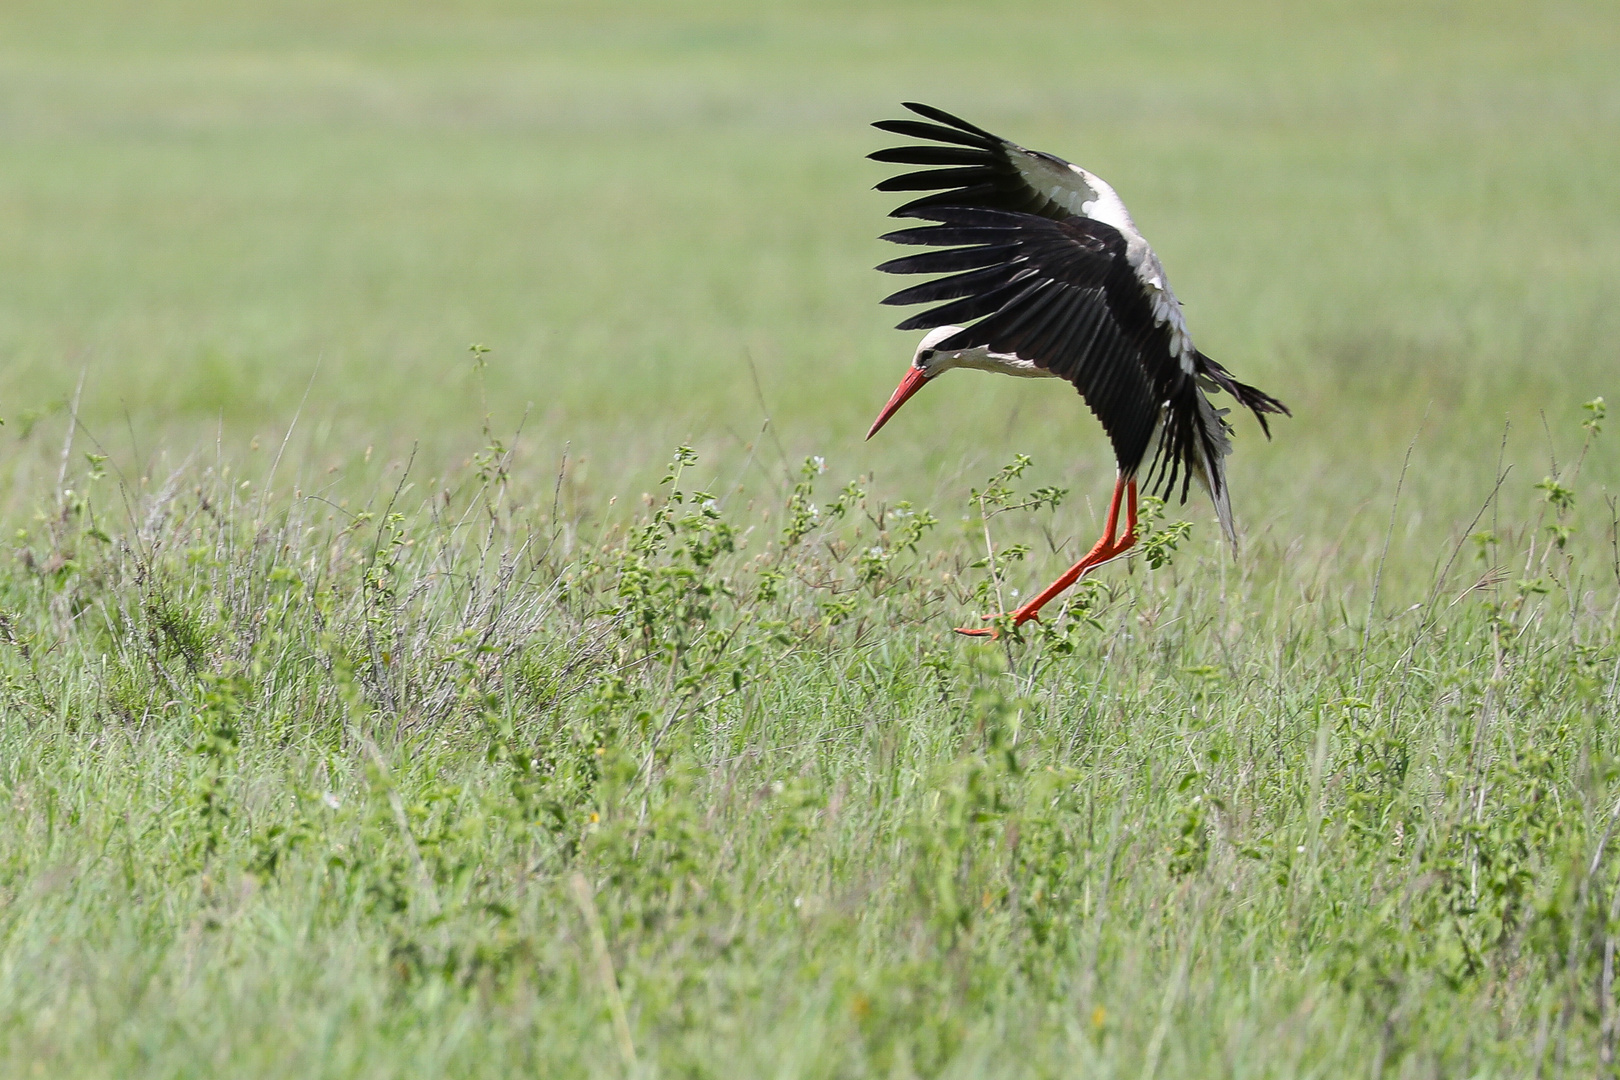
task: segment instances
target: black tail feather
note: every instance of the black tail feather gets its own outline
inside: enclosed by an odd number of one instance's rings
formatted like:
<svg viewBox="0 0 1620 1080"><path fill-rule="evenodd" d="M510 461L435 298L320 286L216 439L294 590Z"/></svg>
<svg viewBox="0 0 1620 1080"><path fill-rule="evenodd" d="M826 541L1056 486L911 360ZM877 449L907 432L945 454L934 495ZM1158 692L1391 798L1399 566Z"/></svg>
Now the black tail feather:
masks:
<svg viewBox="0 0 1620 1080"><path fill-rule="evenodd" d="M1289 409L1280 401L1255 387L1237 380L1219 363L1199 352L1197 356L1200 374L1208 378L1234 397L1239 404L1249 409L1255 416L1267 438L1272 438L1266 414L1292 415Z"/></svg>

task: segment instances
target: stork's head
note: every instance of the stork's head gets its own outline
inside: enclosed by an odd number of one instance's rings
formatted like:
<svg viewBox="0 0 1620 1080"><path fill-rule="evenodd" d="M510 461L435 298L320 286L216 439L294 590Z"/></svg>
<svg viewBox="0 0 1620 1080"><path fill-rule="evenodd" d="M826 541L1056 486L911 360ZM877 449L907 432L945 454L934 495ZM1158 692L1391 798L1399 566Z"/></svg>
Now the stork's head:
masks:
<svg viewBox="0 0 1620 1080"><path fill-rule="evenodd" d="M962 328L955 326L943 326L930 331L919 343L908 371L868 432L867 439L871 438L928 380L953 366L958 354L937 351L935 345L958 332Z"/></svg>

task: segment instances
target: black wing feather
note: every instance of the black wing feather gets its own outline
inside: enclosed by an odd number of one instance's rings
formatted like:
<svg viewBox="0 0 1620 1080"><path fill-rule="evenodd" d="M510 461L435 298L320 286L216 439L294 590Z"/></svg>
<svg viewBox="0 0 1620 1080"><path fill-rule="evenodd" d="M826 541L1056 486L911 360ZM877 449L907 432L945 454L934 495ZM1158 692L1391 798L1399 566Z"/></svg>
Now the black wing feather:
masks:
<svg viewBox="0 0 1620 1080"><path fill-rule="evenodd" d="M901 119L874 122L872 126L891 133L913 138L929 139L959 145L985 148L987 140L982 137L967 135L949 128L917 121Z"/></svg>
<svg viewBox="0 0 1620 1080"><path fill-rule="evenodd" d="M965 121L954 115L929 105L913 102L901 102L904 107L929 119L970 134L978 135L986 139L999 141L998 137L985 130Z"/></svg>
<svg viewBox="0 0 1620 1080"><path fill-rule="evenodd" d="M884 120L873 125L890 133L947 144L943 146L906 146L880 150L869 157L882 162L938 167L896 176L877 185L883 191L932 191L900 207L891 216L915 216L919 211L942 206L982 207L1036 214L1061 220L1071 213L1026 181L1015 164L1011 155L1029 153L1016 145L944 111L918 103L905 103L906 108L936 123L908 120Z"/></svg>
<svg viewBox="0 0 1620 1080"><path fill-rule="evenodd" d="M1280 401L1255 387L1237 380L1220 364L1199 351L1196 357L1201 373L1233 396L1242 405L1251 410L1269 440L1270 432L1266 413L1291 416L1290 410Z"/></svg>
<svg viewBox="0 0 1620 1080"><path fill-rule="evenodd" d="M880 150L867 155L869 159L883 163L950 166L983 164L986 155L985 151L979 148L961 148L949 146L903 146Z"/></svg>
<svg viewBox="0 0 1620 1080"><path fill-rule="evenodd" d="M924 329L979 320L938 345L943 350L985 346L995 352L1016 354L1072 382L1109 433L1122 472L1132 475L1148 456L1161 402L1142 357L1155 346L1167 355L1168 343L1161 328L1155 335L1151 311L1125 258L1125 240L1114 227L1077 216L1060 222L1045 217L993 209L938 206L921 215L938 225L899 232L900 242L966 242L969 246L927 252L883 264L887 272L938 272L949 266L969 271L905 290L889 299L900 303L950 299L904 321L902 329Z"/></svg>
<svg viewBox="0 0 1620 1080"><path fill-rule="evenodd" d="M942 187L963 188L996 181L998 177L996 170L983 164L958 168L941 168L902 174L889 178L876 185L876 190L888 192L907 191L932 191Z"/></svg>
<svg viewBox="0 0 1620 1080"><path fill-rule="evenodd" d="M1007 280L1004 269L998 265L931 281L897 292L881 301L884 305L899 306L950 300L981 292L986 288ZM1026 268L1009 280L1017 281L1039 272L1033 268Z"/></svg>
<svg viewBox="0 0 1620 1080"><path fill-rule="evenodd" d="M1041 291L1048 282L1039 278L1030 281L1026 279L1009 280L987 291L942 305L911 317L896 327L903 330L929 329L956 324L989 315L1008 308L1016 308L1028 301L1030 297Z"/></svg>
<svg viewBox="0 0 1620 1080"><path fill-rule="evenodd" d="M887 242L925 246L946 246L976 244L993 242L994 238L1004 235L1003 227L934 225L895 231L878 237Z"/></svg>
<svg viewBox="0 0 1620 1080"><path fill-rule="evenodd" d="M1015 254L1016 248L1010 245L1000 244L928 252L907 256L881 264L877 269L887 273L940 273L974 269L1001 261Z"/></svg>

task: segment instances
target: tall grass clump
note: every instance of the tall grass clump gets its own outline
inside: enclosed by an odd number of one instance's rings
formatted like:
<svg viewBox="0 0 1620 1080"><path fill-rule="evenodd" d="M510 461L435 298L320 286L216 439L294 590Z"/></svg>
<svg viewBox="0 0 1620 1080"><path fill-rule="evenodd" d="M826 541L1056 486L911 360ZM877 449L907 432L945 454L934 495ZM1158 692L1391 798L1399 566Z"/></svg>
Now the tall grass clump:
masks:
<svg viewBox="0 0 1620 1080"><path fill-rule="evenodd" d="M835 485L813 457L772 497L701 477L697 455L682 447L652 492L611 500L517 477L513 449L493 440L458 476L417 487L409 465L362 510L213 467L184 467L149 490L122 485L95 454L42 507L0 578L1 780L12 824L0 836L0 1042L9 1072L167 1074L202 1059L231 1074L506 1075L516 1069L636 1075L1286 1075L1598 1070L1614 1060L1620 889L1615 733L1620 590L1613 511L1580 475L1604 419L1593 401L1571 459L1535 483L1504 472L1440 552L1421 591L1404 579L1336 591L1264 543L1238 558L1152 507L1142 556L1094 575L1050 621L974 645L948 627L1009 604L1026 556L1059 546L1061 489L1025 489L1020 457L941 514L879 497L866 477Z"/></svg>

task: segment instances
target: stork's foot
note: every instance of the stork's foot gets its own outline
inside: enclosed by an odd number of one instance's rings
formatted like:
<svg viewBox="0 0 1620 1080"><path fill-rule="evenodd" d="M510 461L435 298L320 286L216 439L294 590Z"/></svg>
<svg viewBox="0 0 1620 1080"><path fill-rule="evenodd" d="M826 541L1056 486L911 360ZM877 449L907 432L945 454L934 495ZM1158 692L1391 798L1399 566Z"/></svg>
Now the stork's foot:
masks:
<svg viewBox="0 0 1620 1080"><path fill-rule="evenodd" d="M1025 623L1038 618L1040 609L1094 568L1123 554L1135 544L1137 525L1137 487L1134 479L1127 480L1123 475L1116 483L1109 509L1104 534L1083 558L1053 584L1012 613L981 616L982 621L992 622L991 626L982 628L958 627L955 632L964 636L998 638L1002 628L1009 626L1015 631ZM1120 503L1127 498L1127 520L1123 536L1115 540Z"/></svg>
<svg viewBox="0 0 1620 1080"><path fill-rule="evenodd" d="M1026 622L1038 619L1038 612L1021 609L1013 613L981 616L980 620L994 624L1010 619L1012 626L1015 630ZM955 632L964 636L998 638L1001 634L998 626L993 625L979 628L961 627L955 628Z"/></svg>

